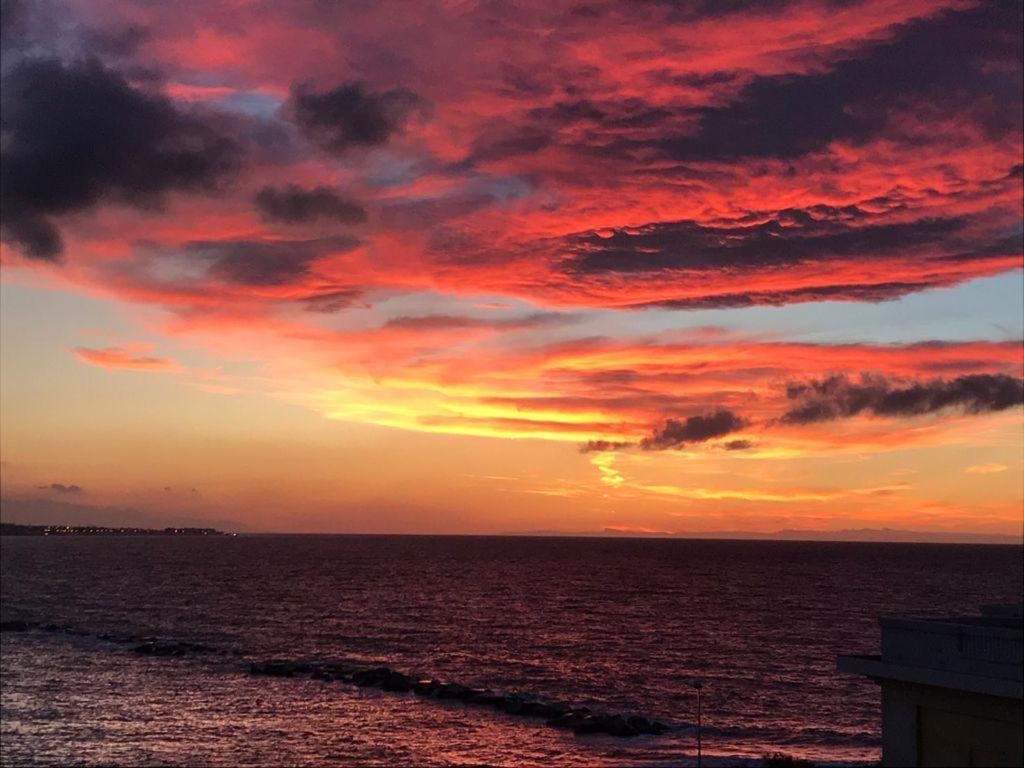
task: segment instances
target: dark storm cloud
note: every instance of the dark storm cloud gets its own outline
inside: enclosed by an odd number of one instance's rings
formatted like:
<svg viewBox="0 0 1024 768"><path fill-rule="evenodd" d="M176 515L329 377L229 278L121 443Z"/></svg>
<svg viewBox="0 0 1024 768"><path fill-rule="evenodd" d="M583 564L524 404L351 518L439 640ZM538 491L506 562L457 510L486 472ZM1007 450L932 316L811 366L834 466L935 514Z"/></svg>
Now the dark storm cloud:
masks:
<svg viewBox="0 0 1024 768"><path fill-rule="evenodd" d="M576 137L569 139L575 131L569 130L567 136L560 136L561 130L576 128L604 133L612 131L626 133L655 128L673 116L672 112L660 106L652 106L642 99L632 98L597 103L587 99L561 100L552 105L528 110L519 123L511 123L506 120L491 121L483 128L473 141L466 159L452 167L454 171L464 171L478 163L504 160L532 154L561 143L587 155L608 153L604 143L591 144Z"/></svg>
<svg viewBox="0 0 1024 768"><path fill-rule="evenodd" d="M88 208L105 198L139 208L158 207L165 192L175 190L212 192L222 178L239 168L241 148L208 118L178 110L166 97L134 88L119 74L94 61L65 64L55 59L28 59L4 73L2 93L2 191L4 240L17 244L30 259L56 260L62 252L61 236L52 218Z"/></svg>
<svg viewBox="0 0 1024 768"><path fill-rule="evenodd" d="M143 42L150 38L150 31L143 27L131 25L117 30L92 30L87 35L89 48L97 54L117 58L124 58L132 56Z"/></svg>
<svg viewBox="0 0 1024 768"><path fill-rule="evenodd" d="M1021 125L1021 6L1019 2L991 2L976 8L904 25L893 41L850 56L825 72L811 75L758 77L745 87L734 103L699 111L700 125L696 134L660 139L654 145L670 157L689 160L724 160L750 156L791 158L822 148L833 140L863 141L879 133L887 125L893 106L911 106L916 98L923 98L982 126L992 137L1009 137L1019 133Z"/></svg>
<svg viewBox="0 0 1024 768"><path fill-rule="evenodd" d="M580 445L579 448L580 453L599 453L619 451L630 446L630 443L604 440L591 440Z"/></svg>
<svg viewBox="0 0 1024 768"><path fill-rule="evenodd" d="M68 485L60 483L51 483L53 484L37 486L41 490L53 491L62 494L77 494L82 492L83 488L79 485L73 484Z"/></svg>
<svg viewBox="0 0 1024 768"><path fill-rule="evenodd" d="M499 89L499 94L522 98L536 98L545 96L551 93L553 89L552 84L545 78L520 68L515 67L506 63L503 67L502 83Z"/></svg>
<svg viewBox="0 0 1024 768"><path fill-rule="evenodd" d="M357 203L340 195L332 189L322 186L307 190L293 184L282 187L266 186L255 195L255 202L265 220L289 223L306 223L320 219L327 219L346 224L356 224L365 222L367 218L366 210Z"/></svg>
<svg viewBox="0 0 1024 768"><path fill-rule="evenodd" d="M387 328L420 331L470 329L477 328L509 331L542 328L562 325L574 322L577 318L567 314L552 312L539 312L520 317L506 318L478 318L466 316L450 315L399 316L388 320L383 327Z"/></svg>
<svg viewBox="0 0 1024 768"><path fill-rule="evenodd" d="M23 0L0 0L0 41L5 45L14 43L20 35L26 22L27 10Z"/></svg>
<svg viewBox="0 0 1024 768"><path fill-rule="evenodd" d="M870 284L843 284L772 291L749 291L643 303L632 305L633 309L654 308L688 310L739 308L754 306L781 306L792 303L828 301L854 301L875 303L894 300L909 294L944 284L923 280L918 282L898 281Z"/></svg>
<svg viewBox="0 0 1024 768"><path fill-rule="evenodd" d="M805 424L832 420L866 414L887 417L904 417L922 415L953 408L972 414L1006 410L1024 404L1024 380L1003 374L975 374L946 380L940 379L906 385L877 376L864 377L856 384L844 376L835 376L822 380L789 384L786 395L797 403L780 418L784 423Z"/></svg>
<svg viewBox="0 0 1024 768"><path fill-rule="evenodd" d="M523 126L513 127L497 124L487 128L483 133L474 140L470 153L469 164L482 161L494 161L536 152L550 145L553 140L553 135L545 129L534 126Z"/></svg>
<svg viewBox="0 0 1024 768"><path fill-rule="evenodd" d="M309 274L311 266L319 259L329 254L342 253L355 248L360 242L354 238L344 236L309 240L258 241L245 240L203 241L188 243L186 253L211 261L208 273L225 282L242 285L257 286L283 285L298 281Z"/></svg>
<svg viewBox="0 0 1024 768"><path fill-rule="evenodd" d="M365 292L358 288L349 288L325 292L302 297L299 301L305 306L306 311L318 313L334 313L355 305L363 299Z"/></svg>
<svg viewBox="0 0 1024 768"><path fill-rule="evenodd" d="M966 225L966 220L958 217L926 219L898 224L849 224L838 218L819 218L840 214L836 211L787 210L777 213L765 223L749 225L738 222L732 225L708 226L692 221L662 222L635 228L614 230L610 236L594 233L577 235L566 239L570 254L562 264L565 271L576 274L625 273L666 270L752 268L779 266L830 258L857 258L904 252L909 249L930 245L947 245ZM851 219L851 211L842 216Z"/></svg>
<svg viewBox="0 0 1024 768"><path fill-rule="evenodd" d="M689 417L684 420L669 419L653 430L652 434L641 441L640 446L646 450L662 450L683 447L686 443L702 442L737 431L746 425L746 421L728 409L720 409L711 414Z"/></svg>
<svg viewBox="0 0 1024 768"><path fill-rule="evenodd" d="M630 98L611 101L603 101L599 103L585 99L558 102L549 107L536 108L528 111L528 117L537 122L546 124L553 129L562 126L584 123L591 123L605 130L610 128L621 129L637 129L654 127L671 117L673 113L662 107L653 107L640 98Z"/></svg>
<svg viewBox="0 0 1024 768"><path fill-rule="evenodd" d="M303 133L328 152L339 154L354 146L373 146L385 144L393 134L401 131L409 118L414 114L424 115L428 109L425 100L407 89L398 88L381 92L370 92L363 83L354 82L342 84L331 90L320 92L310 90L308 86L300 85L293 89L291 108L296 122Z"/></svg>
<svg viewBox="0 0 1024 768"><path fill-rule="evenodd" d="M754 443L748 440L733 440L725 443L721 446L728 451L738 451L747 450L753 447Z"/></svg>
<svg viewBox="0 0 1024 768"><path fill-rule="evenodd" d="M669 18L676 23L690 22L705 19L722 17L738 13L758 12L763 14L774 13L796 4L795 0L644 0L647 4L665 7L669 12ZM846 4L847 0L837 0L836 5Z"/></svg>
<svg viewBox="0 0 1024 768"><path fill-rule="evenodd" d="M530 111L529 116L540 120L557 124L572 124L582 121L602 121L606 116L606 112L591 101L586 99L578 99L567 101L560 101L549 107L537 108Z"/></svg>

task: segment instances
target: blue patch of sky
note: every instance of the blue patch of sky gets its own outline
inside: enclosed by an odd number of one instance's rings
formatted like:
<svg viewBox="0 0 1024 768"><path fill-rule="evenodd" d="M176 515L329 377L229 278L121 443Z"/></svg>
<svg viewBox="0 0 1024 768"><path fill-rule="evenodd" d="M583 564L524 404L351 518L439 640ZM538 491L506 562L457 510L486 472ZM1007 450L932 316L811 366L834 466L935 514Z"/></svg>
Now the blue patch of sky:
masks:
<svg viewBox="0 0 1024 768"><path fill-rule="evenodd" d="M134 308L97 298L55 289L4 282L0 284L0 326L4 358L13 365L5 374L22 365L30 363L36 367L56 364L61 367L82 365L72 358L71 352L75 347L102 348L141 344L152 345L152 349L139 354L146 356L168 358L181 365L192 368L217 367L226 374L247 375L256 371L258 361L222 361L213 359L194 349L180 347L166 337L145 331L145 323L140 322L141 315L155 310L147 308Z"/></svg>
<svg viewBox="0 0 1024 768"><path fill-rule="evenodd" d="M367 297L370 307L318 318L326 327L373 328L397 316L450 315L499 320L525 316L540 311L557 311L571 321L563 325L550 325L538 331L546 341L595 336L626 338L715 326L756 337L824 344L860 343L901 344L938 340L953 341L1016 341L1024 339L1024 272L1016 271L998 276L978 279L954 287L925 291L882 303L826 302L796 304L779 307L758 307L693 311L667 310L624 311L573 309L552 310L522 300L491 296L448 296L429 291L400 293L381 293Z"/></svg>
<svg viewBox="0 0 1024 768"><path fill-rule="evenodd" d="M253 91L235 91L220 100L221 105L227 109L260 118L269 119L274 117L281 105L281 100L275 95L263 92Z"/></svg>
<svg viewBox="0 0 1024 768"><path fill-rule="evenodd" d="M776 335L786 340L828 344L853 343L910 343L935 340L959 341L978 340L1006 341L1024 339L1024 272L1018 270L993 277L977 279L954 287L919 292L891 301L876 303L852 302L826 302L793 304L785 306L691 311L646 310L627 320L620 315L604 316L595 321L597 327L604 326L610 334L619 335L626 325L629 332L653 332L710 326L717 326L742 332Z"/></svg>

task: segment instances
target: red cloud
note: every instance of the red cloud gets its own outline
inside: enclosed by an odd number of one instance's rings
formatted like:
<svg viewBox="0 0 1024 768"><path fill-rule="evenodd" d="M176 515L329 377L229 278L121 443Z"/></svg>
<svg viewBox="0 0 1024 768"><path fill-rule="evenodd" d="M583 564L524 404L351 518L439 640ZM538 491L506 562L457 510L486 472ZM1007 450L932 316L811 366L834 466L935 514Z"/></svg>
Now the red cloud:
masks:
<svg viewBox="0 0 1024 768"><path fill-rule="evenodd" d="M839 9L825 1L707 12L653 6L640 13L607 3L581 13L574 5L524 8L512 20L497 8L425 8L406 25L374 6L344 12L286 5L248 17L232 3L187 3L188 13L157 5L134 10L130 26L150 30L132 53L134 64L164 72L168 83L161 98L140 87L125 92L157 126L201 118L189 130L245 149L243 171L206 200L207 180L167 174L180 165L221 170L212 150L176 165L163 145L194 145L162 126L155 155L140 134L131 144L156 170L142 178L95 167L73 203L60 199L42 206L31 154L5 156L18 198L8 212L8 240L17 247L63 235L71 254L66 277L101 291L186 312L259 314L324 293L417 290L512 296L547 305L616 308L656 305L688 309L830 300L877 301L1020 268L1020 44L1014 7L954 1L892 3L867 0ZM335 216L265 218L256 203L267 189L317 190ZM302 95L317 94L316 126L349 137L339 145L342 178L318 141L302 138L312 119ZM68 207L90 212L90 227L62 226ZM474 55L439 60L435 53L469 40ZM31 149L34 133L29 116L11 126ZM101 75L65 65L65 76L87 84ZM103 77L127 89L112 60ZM371 55L382 46L403 51L395 59ZM223 34L243 20L246 35ZM103 15L117 29L118 7ZM422 119L404 120L412 104Z"/></svg>
<svg viewBox="0 0 1024 768"><path fill-rule="evenodd" d="M104 137L82 89L117 93L133 130L99 163L90 151L63 164L83 177L56 178L33 110L14 108L5 153L5 239L4 263L96 294L168 311L167 333L196 337L214 352L331 377L349 396L299 394L333 415L410 427L614 442L641 439L655 423L731 409L755 425L784 414L786 381L872 373L910 382L979 374L1020 375L1020 344L836 345L749 342L718 336L681 344L662 337L537 343L569 336L546 306L607 312L628 328L642 308L685 310L832 301L879 302L1021 268L1021 45L1015 4L864 0L841 5L821 0L742 7L606 4L538 3L511 14L500 5L418 7L405 20L374 4L340 10L329 4L280 4L249 14L234 3L186 0L131 9L80 4L78 16L97 24L150 30L122 59L97 50L94 64L55 59L75 41L25 40L24 49L41 53L22 69L16 40L10 68L22 90L65 84L66 98L48 100L48 123L66 129L68 153ZM109 368L177 372L179 366L134 347L74 350L80 361ZM460 297L531 304L527 317L491 321L437 305ZM428 309L398 309L369 323L349 320L371 304L415 292L440 298ZM37 256L65 248L60 269L26 259ZM162 78L137 83L138 72L160 72ZM466 56L438 57L440 50L466 50Z"/></svg>

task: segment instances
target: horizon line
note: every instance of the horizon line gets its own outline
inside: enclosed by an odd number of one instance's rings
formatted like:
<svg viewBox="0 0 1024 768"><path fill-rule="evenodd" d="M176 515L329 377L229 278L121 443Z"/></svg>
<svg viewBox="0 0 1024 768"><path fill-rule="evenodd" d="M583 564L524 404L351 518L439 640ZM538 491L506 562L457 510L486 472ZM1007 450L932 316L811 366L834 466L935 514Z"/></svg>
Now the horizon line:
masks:
<svg viewBox="0 0 1024 768"><path fill-rule="evenodd" d="M795 542L820 543L888 543L955 544L1005 546L1024 546L1024 534L974 532L918 531L910 529L880 528L842 529L832 531L820 529L781 529L774 531L750 531L722 530L705 532L693 531L636 531L609 529L597 531L565 531L541 529L523 531L477 532L323 531L244 530L230 527L219 528L212 521L200 527L208 527L219 532L243 536L326 536L401 537L528 538L621 539ZM126 524L20 522L0 520L4 524L51 527L104 528L130 528L159 531L169 528L197 527L198 520L187 524L166 524L159 526L142 523Z"/></svg>
<svg viewBox="0 0 1024 768"><path fill-rule="evenodd" d="M353 531L229 531L240 536L339 536L444 538L449 537L472 538L531 538L614 539L734 541L818 543L899 543L942 544L972 544L1001 546L1024 545L1024 537L1018 538L1011 534L995 534L977 533L949 534L947 539L887 538L815 538L759 533L728 535L724 533L703 534L697 533L662 534L540 531L485 533L453 533ZM962 541L961 536L972 537ZM945 534L930 534L941 537Z"/></svg>

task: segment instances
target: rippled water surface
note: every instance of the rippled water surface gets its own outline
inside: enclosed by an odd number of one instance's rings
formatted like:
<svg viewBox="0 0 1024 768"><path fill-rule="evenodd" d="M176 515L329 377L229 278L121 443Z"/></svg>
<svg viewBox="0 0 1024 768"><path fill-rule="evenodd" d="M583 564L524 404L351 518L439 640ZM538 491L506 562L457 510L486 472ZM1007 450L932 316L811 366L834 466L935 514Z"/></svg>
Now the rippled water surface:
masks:
<svg viewBox="0 0 1024 768"><path fill-rule="evenodd" d="M971 611L983 603L1018 600L1022 573L1022 548L924 545L526 538L257 536L230 538L6 538L2 539L2 617L73 627L84 635L39 631L3 633L3 763L470 765L690 765L694 748L692 678L704 680L704 748L719 765L777 750L822 761L863 762L878 758L879 691L871 682L835 673L835 654L877 652L879 614ZM643 713L674 726L668 734L630 739L574 735L528 720L452 703L311 680L252 677L245 672L249 658L377 660L395 668L496 689L514 689L607 710ZM229 653L210 657L147 658L96 637L105 633L132 633L207 644Z"/></svg>

